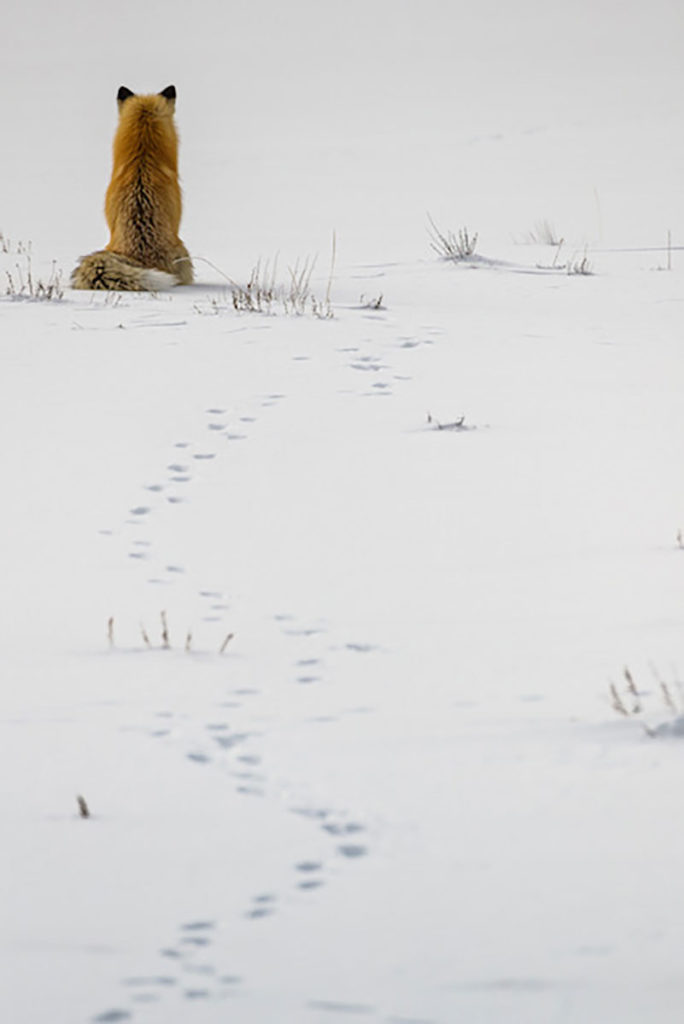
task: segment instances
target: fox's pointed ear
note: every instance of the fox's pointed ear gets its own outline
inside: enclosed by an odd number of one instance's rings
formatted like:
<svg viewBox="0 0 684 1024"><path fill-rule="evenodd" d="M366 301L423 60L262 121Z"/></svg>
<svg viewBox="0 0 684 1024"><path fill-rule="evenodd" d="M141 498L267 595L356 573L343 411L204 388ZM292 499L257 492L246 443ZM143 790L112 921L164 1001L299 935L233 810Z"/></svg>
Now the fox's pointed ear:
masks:
<svg viewBox="0 0 684 1024"><path fill-rule="evenodd" d="M170 85L160 92L161 96L170 101L175 101L176 97L176 89L174 85Z"/></svg>
<svg viewBox="0 0 684 1024"><path fill-rule="evenodd" d="M117 96L117 101L120 106L129 98L135 95L131 90L124 86L121 86L118 91Z"/></svg>

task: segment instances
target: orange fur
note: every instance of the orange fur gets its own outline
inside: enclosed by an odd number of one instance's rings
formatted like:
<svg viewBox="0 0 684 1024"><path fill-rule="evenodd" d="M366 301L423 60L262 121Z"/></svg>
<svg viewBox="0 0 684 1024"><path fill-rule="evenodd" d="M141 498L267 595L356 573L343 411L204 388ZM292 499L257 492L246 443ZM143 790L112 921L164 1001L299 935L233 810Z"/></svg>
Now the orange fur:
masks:
<svg viewBox="0 0 684 1024"><path fill-rule="evenodd" d="M192 265L184 245L178 236L182 207L181 192L178 179L178 140L173 117L175 105L175 89L170 87L162 94L136 95L123 88L119 91L119 121L113 144L113 169L105 200L105 214L111 237L106 249L84 259L73 275L74 287L100 287L141 289L153 287L149 282L161 280L140 274L140 267L173 275L173 283L190 284L193 279ZM126 272L130 263L130 280L128 284ZM118 260L107 257L108 253L114 254Z"/></svg>

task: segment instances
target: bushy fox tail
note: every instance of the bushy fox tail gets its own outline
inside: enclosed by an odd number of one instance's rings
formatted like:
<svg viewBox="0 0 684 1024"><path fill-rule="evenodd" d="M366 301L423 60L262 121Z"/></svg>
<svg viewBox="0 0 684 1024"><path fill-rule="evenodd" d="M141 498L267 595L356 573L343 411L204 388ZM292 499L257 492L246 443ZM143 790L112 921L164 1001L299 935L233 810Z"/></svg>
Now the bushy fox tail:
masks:
<svg viewBox="0 0 684 1024"><path fill-rule="evenodd" d="M141 266L118 254L107 250L101 250L83 257L71 276L71 284L74 289L90 290L149 291L154 292L171 288L178 283L178 279L173 275L163 271Z"/></svg>

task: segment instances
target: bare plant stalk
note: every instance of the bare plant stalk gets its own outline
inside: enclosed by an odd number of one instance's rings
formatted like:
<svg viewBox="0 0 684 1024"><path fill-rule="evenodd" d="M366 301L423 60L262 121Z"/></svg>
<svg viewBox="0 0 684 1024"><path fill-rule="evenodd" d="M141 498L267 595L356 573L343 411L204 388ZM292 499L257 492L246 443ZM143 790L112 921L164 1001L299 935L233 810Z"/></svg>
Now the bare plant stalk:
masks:
<svg viewBox="0 0 684 1024"><path fill-rule="evenodd" d="M191 651L192 637L192 632L189 630L186 636L185 647L185 652L188 653Z"/></svg>
<svg viewBox="0 0 684 1024"><path fill-rule="evenodd" d="M463 415L458 419L452 422L446 423L437 423L437 430L455 430L462 429L465 424L465 416Z"/></svg>
<svg viewBox="0 0 684 1024"><path fill-rule="evenodd" d="M199 256L193 254L192 259L195 262L199 260L205 263L209 266L230 284L235 286L236 282L231 278L222 270L211 261L205 257ZM182 262L189 261L191 257L180 257L175 262Z"/></svg>
<svg viewBox="0 0 684 1024"><path fill-rule="evenodd" d="M332 250L330 271L326 293L325 303L328 310L331 308L331 291L336 259L336 232L334 229L332 237Z"/></svg>
<svg viewBox="0 0 684 1024"><path fill-rule="evenodd" d="M641 704L640 697L633 678L627 666L625 666L623 672L627 685L627 690L633 699L632 714L636 714L640 713L642 709Z"/></svg>
<svg viewBox="0 0 684 1024"><path fill-rule="evenodd" d="M576 256L567 263L567 274L579 276L591 276L593 272L592 266L587 254L587 247L581 257Z"/></svg>
<svg viewBox="0 0 684 1024"><path fill-rule="evenodd" d="M223 654L234 636L234 633L230 632L226 636L218 652L221 656Z"/></svg>
<svg viewBox="0 0 684 1024"><path fill-rule="evenodd" d="M80 817L84 819L90 818L90 811L86 801L84 797L78 794L77 798L77 802L79 810Z"/></svg>
<svg viewBox="0 0 684 1024"><path fill-rule="evenodd" d="M548 219L544 218L536 223L533 231L529 233L529 241L534 244L541 244L551 246L555 246L559 245L559 241L557 233L553 225Z"/></svg>
<svg viewBox="0 0 684 1024"><path fill-rule="evenodd" d="M478 237L477 233L471 236L465 227L460 229L457 235L450 231L445 234L438 228L430 214L428 212L430 243L432 248L440 258L456 262L466 260L474 254L476 248Z"/></svg>
<svg viewBox="0 0 684 1024"><path fill-rule="evenodd" d="M170 647L169 633L167 619L165 611L161 611L160 616L161 617L162 631L161 636L163 649L169 649Z"/></svg>
<svg viewBox="0 0 684 1024"><path fill-rule="evenodd" d="M612 707L616 712L629 718L629 712L621 698L615 684L611 683L610 686L610 691L612 699Z"/></svg>
<svg viewBox="0 0 684 1024"><path fill-rule="evenodd" d="M147 648L151 647L150 639L143 624L140 622L140 629L142 638L144 643Z"/></svg>
<svg viewBox="0 0 684 1024"><path fill-rule="evenodd" d="M564 239L562 237L558 242L552 263L552 268L556 267L558 259L560 255L561 249L564 243Z"/></svg>
<svg viewBox="0 0 684 1024"><path fill-rule="evenodd" d="M668 686L663 680L660 685L664 703L666 707L673 715L677 716L679 712Z"/></svg>
<svg viewBox="0 0 684 1024"><path fill-rule="evenodd" d="M289 294L286 301L286 309L288 300L292 310L298 315L303 315L306 311L306 304L310 294L310 282L316 264L317 256L312 259L307 256L304 260L300 271L299 260L295 263L295 268L288 268L291 279Z"/></svg>
<svg viewBox="0 0 684 1024"><path fill-rule="evenodd" d="M57 269L55 260L53 261L51 273L46 282L41 279L34 280L32 271L31 254L31 243L29 242L27 247L20 242L15 253L23 257L26 263L26 280L20 263L15 264L16 276L16 282L10 271L5 271L8 283L5 294L15 300L22 299L33 301L42 301L59 300L63 298L62 276L61 271Z"/></svg>
<svg viewBox="0 0 684 1024"><path fill-rule="evenodd" d="M107 632L108 640L110 648L114 648L114 617L109 617L107 625Z"/></svg>

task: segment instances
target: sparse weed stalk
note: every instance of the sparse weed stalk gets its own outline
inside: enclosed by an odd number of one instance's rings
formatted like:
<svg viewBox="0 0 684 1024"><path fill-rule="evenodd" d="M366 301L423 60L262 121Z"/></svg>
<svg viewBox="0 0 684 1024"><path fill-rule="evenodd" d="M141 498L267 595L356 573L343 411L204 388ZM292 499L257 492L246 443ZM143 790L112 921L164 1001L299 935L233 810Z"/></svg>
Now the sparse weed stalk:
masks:
<svg viewBox="0 0 684 1024"><path fill-rule="evenodd" d="M306 257L303 262L301 267L298 259L294 268L290 267L288 269L290 284L283 297L283 302L286 313L293 313L297 315L303 315L306 311L306 303L311 296L310 283L312 274L316 264L316 257L312 258Z"/></svg>
<svg viewBox="0 0 684 1024"><path fill-rule="evenodd" d="M236 311L245 312L271 313L273 303L277 296L276 279L278 256L276 255L273 264L273 269L269 273L269 265L268 261L262 266L260 259L253 269L247 284L242 286L232 281L231 295L233 307Z"/></svg>
<svg viewBox="0 0 684 1024"><path fill-rule="evenodd" d="M20 240L15 244L0 231L0 252L4 254L13 254L19 256L30 255L32 250L32 241L26 243Z"/></svg>
<svg viewBox="0 0 684 1024"><path fill-rule="evenodd" d="M330 319L334 316L330 296L332 269L325 298L321 301L311 289L311 278L316 265L316 258L307 257L302 261L297 261L293 267L288 267L288 284L277 284L277 257L271 270L267 261L262 267L260 260L253 269L247 284L243 286L232 281L231 294L233 308L239 312L260 313L270 315L275 312L274 307L281 305L285 315L304 316L309 313L320 319Z"/></svg>
<svg viewBox="0 0 684 1024"><path fill-rule="evenodd" d="M478 239L477 233L470 235L466 227L460 228L457 234L449 230L445 233L439 229L430 214L428 214L429 225L428 230L431 248L441 259L456 262L466 261L474 255Z"/></svg>
<svg viewBox="0 0 684 1024"><path fill-rule="evenodd" d="M145 650L155 650L170 651L174 649L166 612L161 610L160 615L161 632L158 645L153 644L143 622L138 625ZM214 653L222 656L235 636L234 632L227 633L218 649L214 646L211 651L199 651L200 654ZM114 629L115 623L114 617L110 616L107 622L107 639L110 650L116 650L115 633ZM194 652L193 643L194 639L192 630L187 628L184 640L183 649L186 654L190 654Z"/></svg>
<svg viewBox="0 0 684 1024"><path fill-rule="evenodd" d="M678 680L668 683L663 680L655 666L651 664L650 669L657 687L658 698L667 713L667 719L654 725L646 722L641 716L647 713L647 698L653 697L653 691L645 691L638 688L628 667L623 668L623 683L621 688L613 682L609 683L610 702L613 710L619 715L637 721L649 736L684 736L684 689Z"/></svg>
<svg viewBox="0 0 684 1024"><path fill-rule="evenodd" d="M564 239L562 237L557 245L556 249L552 263L552 268L558 266L558 260L560 255L561 249L564 243Z"/></svg>
<svg viewBox="0 0 684 1024"><path fill-rule="evenodd" d="M171 648L167 617L165 611L161 611L160 615L161 623L161 633L162 649L169 649Z"/></svg>
<svg viewBox="0 0 684 1024"><path fill-rule="evenodd" d="M383 310L387 308L383 304L383 293L380 293L377 297L371 298L367 298L364 293L360 295L359 305L361 309L378 310Z"/></svg>
<svg viewBox="0 0 684 1024"><path fill-rule="evenodd" d="M590 276L594 273L591 262L588 259L586 246L581 256L576 255L568 262L566 270L568 275L575 276Z"/></svg>
<svg viewBox="0 0 684 1024"><path fill-rule="evenodd" d="M426 421L429 428L438 431L466 431L474 429L465 423L465 414L454 420L445 422L435 419L429 411L426 416Z"/></svg>
<svg viewBox="0 0 684 1024"><path fill-rule="evenodd" d="M234 633L229 632L224 639L218 651L219 655L223 654L234 637Z"/></svg>
<svg viewBox="0 0 684 1024"><path fill-rule="evenodd" d="M280 305L286 315L302 316L310 314L319 319L332 319L334 315L331 298L331 293L336 261L336 235L333 231L331 263L325 296L322 300L312 291L311 280L318 258L307 256L303 261L297 260L294 266L288 267L288 279L286 283L278 283L278 254L272 262L258 260L246 284L239 283L203 257L193 257L207 263L229 283L230 304L236 312L274 315ZM225 307L213 297L207 310L195 303L195 311L201 314L217 315Z"/></svg>
<svg viewBox="0 0 684 1024"><path fill-rule="evenodd" d="M564 239L561 238L555 248L554 256L550 264L537 263L537 269L556 271L568 270L568 264L559 262L561 251L564 244Z"/></svg>
<svg viewBox="0 0 684 1024"><path fill-rule="evenodd" d="M15 272L5 270L6 282L5 295L13 300L40 301L60 301L63 297L64 291L62 281L62 272L55 266L57 262L53 261L49 278L45 281L34 278L30 250L25 250L21 253L24 259L24 267L20 263L15 264Z"/></svg>
<svg viewBox="0 0 684 1024"><path fill-rule="evenodd" d="M528 233L527 240L529 244L545 245L552 246L558 246L563 243L563 238L559 236L551 222L545 218L536 222L532 231Z"/></svg>

